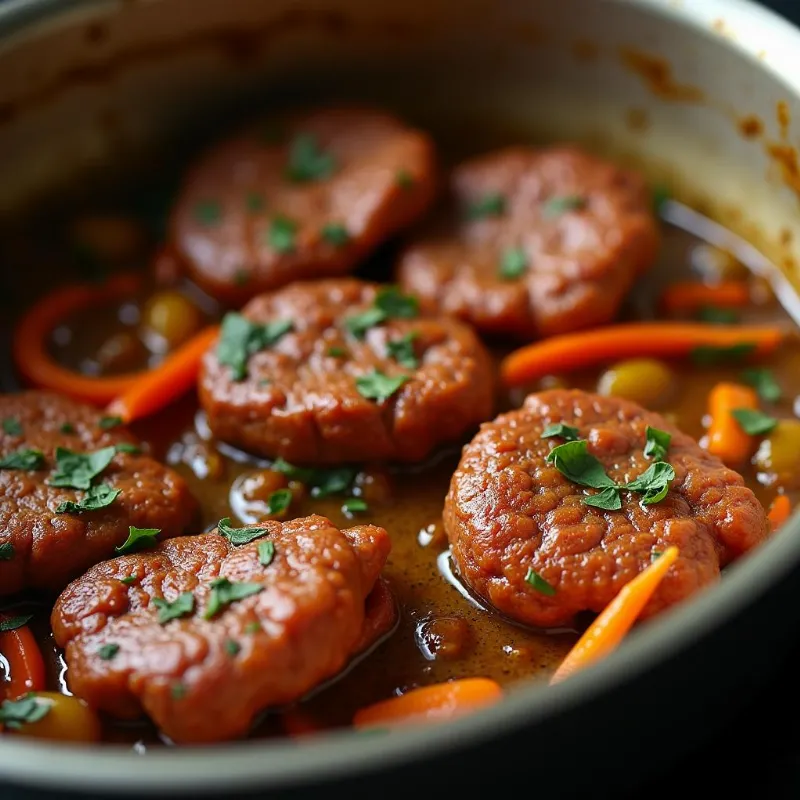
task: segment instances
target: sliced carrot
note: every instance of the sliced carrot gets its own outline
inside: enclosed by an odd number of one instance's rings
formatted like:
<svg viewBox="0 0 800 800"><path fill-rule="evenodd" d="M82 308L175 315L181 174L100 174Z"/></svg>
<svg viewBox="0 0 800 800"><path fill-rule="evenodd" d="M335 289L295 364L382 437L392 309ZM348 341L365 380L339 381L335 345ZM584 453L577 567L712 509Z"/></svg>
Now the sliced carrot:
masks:
<svg viewBox="0 0 800 800"><path fill-rule="evenodd" d="M485 678L467 678L414 689L402 695L385 700L359 710L354 717L353 724L358 728L395 726L400 725L445 721L499 701L503 695L502 689L495 681Z"/></svg>
<svg viewBox="0 0 800 800"><path fill-rule="evenodd" d="M741 308L747 306L750 301L750 290L746 281L727 281L715 285L711 285L695 282L681 282L667 286L661 298L661 303L664 310L669 313L691 313L707 306L722 308Z"/></svg>
<svg viewBox="0 0 800 800"><path fill-rule="evenodd" d="M618 594L598 616L584 633L552 677L550 683L554 684L564 680L576 672L603 658L617 647L631 628L647 603L680 553L676 547L672 546L667 548L657 560L651 564L620 590Z"/></svg>
<svg viewBox="0 0 800 800"><path fill-rule="evenodd" d="M768 517L773 531L778 529L788 520L791 515L792 509L792 505L788 496L782 494L775 497L769 509Z"/></svg>
<svg viewBox="0 0 800 800"><path fill-rule="evenodd" d="M757 393L753 388L735 383L718 383L709 394L709 408L710 424L708 429L706 450L717 456L727 465L733 467L740 466L749 458L755 447L755 438L744 431L731 412L738 408L759 409L759 402Z"/></svg>
<svg viewBox="0 0 800 800"><path fill-rule="evenodd" d="M107 413L112 416L119 417L126 423L151 415L165 407L188 391L196 382L202 358L217 337L219 331L218 326L209 326L198 333L165 358L161 364L141 375L131 387L107 406Z"/></svg>
<svg viewBox="0 0 800 800"><path fill-rule="evenodd" d="M62 366L55 361L48 350L48 338L54 329L70 315L119 300L134 294L141 285L141 276L134 274L120 274L112 277L103 284L75 284L54 290L36 302L21 318L14 331L12 349L15 365L25 380L34 386L55 391L80 400L101 405L126 392L140 380L141 372L105 377L86 376Z"/></svg>
<svg viewBox="0 0 800 800"><path fill-rule="evenodd" d="M566 372L625 357L647 356L686 357L699 347L727 348L742 344L753 344L755 355L762 356L774 351L787 335L783 329L770 326L726 326L697 323L665 322L644 322L608 326L549 338L523 347L509 354L501 363L501 375L506 386L522 385L546 375Z"/></svg>
<svg viewBox="0 0 800 800"><path fill-rule="evenodd" d="M31 691L43 691L46 687L46 671L43 657L40 649L30 629L26 624L12 630L0 632L0 652L7 662L9 674L4 685L6 697L10 699L15 699Z"/></svg>

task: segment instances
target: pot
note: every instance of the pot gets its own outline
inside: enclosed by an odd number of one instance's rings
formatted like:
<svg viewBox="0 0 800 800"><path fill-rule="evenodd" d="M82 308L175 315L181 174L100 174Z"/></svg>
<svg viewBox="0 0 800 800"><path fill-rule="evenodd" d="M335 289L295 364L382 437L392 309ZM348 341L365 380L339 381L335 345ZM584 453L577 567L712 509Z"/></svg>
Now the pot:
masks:
<svg viewBox="0 0 800 800"><path fill-rule="evenodd" d="M0 5L0 209L22 209L68 185L99 187L128 179L186 147L185 131L213 134L220 123L293 98L358 99L392 105L438 135L444 116L451 134L466 125L490 145L501 119L506 140L572 139L636 165L755 243L781 267L788 285L798 280L798 248L793 235L800 185L792 121L800 116L799 30L747 0L543 0L502 4L486 0L429 0L423 3L355 0L11 0ZM76 793L192 795L319 791L525 786L551 797L612 788L617 794L641 779L666 774L677 758L729 721L739 706L770 677L789 646L800 606L792 601L800 555L800 517L729 572L719 586L640 629L608 659L553 689L533 682L498 706L452 724L370 737L344 732L303 743L254 741L206 748L166 749L142 756L113 744L91 749L4 738L0 744L0 776L7 784Z"/></svg>

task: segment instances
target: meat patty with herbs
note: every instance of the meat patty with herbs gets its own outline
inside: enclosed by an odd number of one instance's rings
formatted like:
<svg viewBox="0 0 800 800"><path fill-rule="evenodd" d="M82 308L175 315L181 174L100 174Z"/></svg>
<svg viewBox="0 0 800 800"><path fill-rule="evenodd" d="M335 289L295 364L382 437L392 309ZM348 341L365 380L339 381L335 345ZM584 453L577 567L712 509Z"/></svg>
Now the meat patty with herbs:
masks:
<svg viewBox="0 0 800 800"><path fill-rule="evenodd" d="M424 311L452 314L472 323L480 332L526 339L557 334L605 323L614 317L637 276L653 263L660 239L650 196L642 176L569 146L540 150L515 146L470 160L455 168L450 181L452 207L406 248L398 265L398 281L404 290L417 296Z"/></svg>
<svg viewBox="0 0 800 800"><path fill-rule="evenodd" d="M311 516L282 523L271 521L260 525L168 540L149 550L100 563L62 592L52 612L51 623L56 642L65 649L70 690L96 708L120 718L134 718L145 712L168 737L179 743L217 742L246 734L255 716L264 709L298 700L316 686L340 672L357 652L372 644L394 624L394 614L385 614L385 604L369 605L373 591L386 596L379 577L391 547L386 530L368 524L341 531L323 516Z"/></svg>
<svg viewBox="0 0 800 800"><path fill-rule="evenodd" d="M444 522L458 574L473 591L501 613L517 621L542 627L568 623L578 611L601 611L629 581L670 545L678 547L680 555L643 611L645 617L661 611L715 582L725 564L759 544L768 535L769 525L762 506L742 478L664 418L629 401L572 390L552 390L528 396L522 407L488 422L465 449L447 494Z"/></svg>
<svg viewBox="0 0 800 800"><path fill-rule="evenodd" d="M240 305L253 296L299 279L323 278L348 273L378 245L419 218L428 209L435 192L435 151L430 137L384 112L347 106L294 113L249 129L217 145L199 160L187 174L171 218L171 240L190 277L213 296L226 303Z"/></svg>
<svg viewBox="0 0 800 800"><path fill-rule="evenodd" d="M223 321L220 341L204 358L199 385L200 401L207 414L209 427L216 437L250 452L303 465L328 465L376 460L420 461L440 444L456 441L492 413L495 376L488 352L468 326L448 317L419 317L416 301L395 289L349 278L296 284L252 300L239 314L231 313Z"/></svg>
<svg viewBox="0 0 800 800"><path fill-rule="evenodd" d="M28 588L58 591L83 570L110 556L129 539L130 528L158 529L162 538L180 535L194 518L198 507L181 476L141 452L138 442L129 432L93 408L45 391L0 396L0 594L9 595Z"/></svg>

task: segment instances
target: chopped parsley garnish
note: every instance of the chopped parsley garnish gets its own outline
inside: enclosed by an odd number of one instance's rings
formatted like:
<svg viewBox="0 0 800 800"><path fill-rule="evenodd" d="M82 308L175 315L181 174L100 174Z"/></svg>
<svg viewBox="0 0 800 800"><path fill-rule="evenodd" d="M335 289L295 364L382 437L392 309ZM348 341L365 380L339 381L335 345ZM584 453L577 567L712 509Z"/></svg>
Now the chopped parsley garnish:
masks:
<svg viewBox="0 0 800 800"><path fill-rule="evenodd" d="M406 169L399 169L395 175L395 182L400 188L409 189L413 187L415 183L415 180L412 174Z"/></svg>
<svg viewBox="0 0 800 800"><path fill-rule="evenodd" d="M37 722L45 717L50 711L51 703L37 698L33 693L29 693L18 700L4 700L0 706L0 723L10 730L19 730L23 724Z"/></svg>
<svg viewBox="0 0 800 800"><path fill-rule="evenodd" d="M533 588L540 593L546 596L553 597L556 593L556 588L550 584L531 568L529 568L525 577L525 581Z"/></svg>
<svg viewBox="0 0 800 800"><path fill-rule="evenodd" d="M103 416L99 421L98 426L103 430L109 430L122 425L123 421L121 417L117 416Z"/></svg>
<svg viewBox="0 0 800 800"><path fill-rule="evenodd" d="M120 494L120 490L113 488L107 484L98 484L100 485L90 487L86 492L85 496L78 502L70 501L64 501L55 509L55 513L59 514L66 513L81 513L98 510L106 507L112 504Z"/></svg>
<svg viewBox="0 0 800 800"><path fill-rule="evenodd" d="M61 425L59 430L63 434L74 434L76 429L72 423L66 422Z"/></svg>
<svg viewBox="0 0 800 800"><path fill-rule="evenodd" d="M495 216L500 216L504 214L506 210L506 201L505 196L499 193L489 193L471 203L467 209L467 217L472 220Z"/></svg>
<svg viewBox="0 0 800 800"><path fill-rule="evenodd" d="M33 449L25 449L11 453L0 460L0 469L33 471L41 469L44 465L44 456L41 451Z"/></svg>
<svg viewBox="0 0 800 800"><path fill-rule="evenodd" d="M348 514L353 514L368 511L368 505L364 499L356 497L351 497L344 501L342 508L343 511Z"/></svg>
<svg viewBox="0 0 800 800"><path fill-rule="evenodd" d="M205 226L212 226L220 221L222 214L221 206L219 202L211 200L197 202L193 209L193 215L195 220L199 223Z"/></svg>
<svg viewBox="0 0 800 800"><path fill-rule="evenodd" d="M113 659L118 653L120 649L119 645L115 643L107 643L98 648L97 653L101 660L108 661Z"/></svg>
<svg viewBox="0 0 800 800"><path fill-rule="evenodd" d="M293 329L292 320L277 320L264 325L253 322L236 312L228 312L223 319L217 351L219 362L230 367L233 380L241 382L247 375L247 362L252 355L275 344L287 333Z"/></svg>
<svg viewBox="0 0 800 800"><path fill-rule="evenodd" d="M742 342L729 346L713 346L709 345L699 346L693 349L690 354L690 358L696 365L705 366L734 363L738 362L750 355L756 350L756 344L751 342Z"/></svg>
<svg viewBox="0 0 800 800"><path fill-rule="evenodd" d="M183 699L186 695L188 690L185 684L180 681L176 681L171 685L170 692L172 698L176 700Z"/></svg>
<svg viewBox="0 0 800 800"><path fill-rule="evenodd" d="M279 215L272 218L268 231L268 242L275 251L280 254L288 254L294 252L296 241L297 223L289 218L282 215Z"/></svg>
<svg viewBox="0 0 800 800"><path fill-rule="evenodd" d="M723 308L712 306L706 306L699 309L697 313L697 319L704 322L712 324L734 324L738 322L740 318L738 313L734 309Z"/></svg>
<svg viewBox="0 0 800 800"><path fill-rule="evenodd" d="M546 462L552 464L566 477L571 481L581 486L599 489L612 488L617 488L617 484L607 475L601 462L594 456L588 452L588 442L584 440L575 440L554 447L547 456Z"/></svg>
<svg viewBox="0 0 800 800"><path fill-rule="evenodd" d="M363 397L381 402L386 400L392 396L410 379L408 375L388 376L378 370L374 369L367 374L356 377L355 381L357 390Z"/></svg>
<svg viewBox="0 0 800 800"><path fill-rule="evenodd" d="M651 563L654 562L663 555L663 551L653 550L651 552Z"/></svg>
<svg viewBox="0 0 800 800"><path fill-rule="evenodd" d="M12 559L15 553L14 546L9 542L5 542L0 545L0 561L8 561Z"/></svg>
<svg viewBox="0 0 800 800"><path fill-rule="evenodd" d="M168 622L194 613L195 600L194 595L190 592L183 592L171 601L156 597L152 598L152 602L155 608L158 609L158 620L159 624L164 625Z"/></svg>
<svg viewBox="0 0 800 800"><path fill-rule="evenodd" d="M619 488L615 487L608 487L603 489L594 495L587 496L582 499L583 504L589 506L599 508L605 510L621 510L622 504Z"/></svg>
<svg viewBox="0 0 800 800"><path fill-rule="evenodd" d="M256 620L257 621L252 621L246 624L244 631L248 633L254 634L260 632L262 629L260 622Z"/></svg>
<svg viewBox="0 0 800 800"><path fill-rule="evenodd" d="M131 585L137 581L137 576L131 575L132 576L127 576L118 580L125 585Z"/></svg>
<svg viewBox="0 0 800 800"><path fill-rule="evenodd" d="M267 528L259 527L252 527L236 528L232 526L232 520L229 518L224 518L219 521L217 528L218 532L227 539L235 546L239 546L247 544L270 533Z"/></svg>
<svg viewBox="0 0 800 800"><path fill-rule="evenodd" d="M357 338L363 338L369 329L392 318L403 318L408 319L418 316L419 306L417 299L408 295L404 295L398 288L390 286L383 288L377 292L372 306L359 314L346 318L344 324L348 331Z"/></svg>
<svg viewBox="0 0 800 800"><path fill-rule="evenodd" d="M758 436L770 433L778 425L778 420L765 414L758 410L746 408L734 409L730 412L741 428L747 434L753 436Z"/></svg>
<svg viewBox="0 0 800 800"><path fill-rule="evenodd" d="M580 438L579 430L575 427L569 426L563 423L555 423L546 427L541 434L541 438L548 438L557 437L562 438L566 441L574 441Z"/></svg>
<svg viewBox="0 0 800 800"><path fill-rule="evenodd" d="M564 195L550 198L543 204L542 209L544 216L549 217L553 217L558 216L569 211L583 210L587 204L586 198L579 195Z"/></svg>
<svg viewBox="0 0 800 800"><path fill-rule="evenodd" d="M235 657L241 650L241 645L234 640L228 639L225 643L225 650L231 657Z"/></svg>
<svg viewBox="0 0 800 800"><path fill-rule="evenodd" d="M290 144L288 161L285 173L287 178L294 182L306 182L325 179L331 176L336 168L336 162L332 155L326 152L319 147L316 137L311 134L298 134Z"/></svg>
<svg viewBox="0 0 800 800"><path fill-rule="evenodd" d="M257 550L259 562L262 566L269 566L273 561L275 553L275 547L273 542L269 540L261 541L257 546Z"/></svg>
<svg viewBox="0 0 800 800"><path fill-rule="evenodd" d="M279 515L284 513L289 507L293 499L293 493L289 488L284 488L273 491L269 496L267 500L267 513L270 515Z"/></svg>
<svg viewBox="0 0 800 800"><path fill-rule="evenodd" d="M780 400L783 394L782 389L775 378L771 370L764 368L753 368L745 370L741 373L741 377L744 382L756 389L758 394L761 399L767 402L776 402Z"/></svg>
<svg viewBox="0 0 800 800"><path fill-rule="evenodd" d="M500 277L506 280L514 280L523 276L527 269L528 263L526 251L519 247L505 249L501 256L499 268L499 273Z"/></svg>
<svg viewBox="0 0 800 800"><path fill-rule="evenodd" d="M129 534L125 542L114 550L119 554L124 554L138 550L152 547L156 545L158 535L162 529L144 529L133 526L129 526Z"/></svg>
<svg viewBox="0 0 800 800"><path fill-rule="evenodd" d="M117 453L136 454L140 454L142 451L140 447L132 443L122 442L115 445Z"/></svg>
<svg viewBox="0 0 800 800"><path fill-rule="evenodd" d="M347 350L343 347L339 346L332 346L327 349L326 354L331 357L338 358L346 358L348 354Z"/></svg>
<svg viewBox="0 0 800 800"><path fill-rule="evenodd" d="M419 361L414 350L414 341L418 336L418 332L412 331L407 333L399 339L387 342L387 353L392 358L400 365L410 369L416 369L419 365Z"/></svg>
<svg viewBox="0 0 800 800"><path fill-rule="evenodd" d="M22 615L13 617L9 617L4 619L0 619L0 632L6 632L17 629L27 624L33 617L32 613L27 615Z"/></svg>
<svg viewBox="0 0 800 800"><path fill-rule="evenodd" d="M50 486L88 490L94 479L103 472L113 459L116 452L114 445L89 453L77 453L66 448L58 447L56 451L56 472L49 481Z"/></svg>
<svg viewBox="0 0 800 800"><path fill-rule="evenodd" d="M9 416L8 418L3 419L2 424L3 431L10 436L21 436L23 432L22 426L18 420Z"/></svg>
<svg viewBox="0 0 800 800"><path fill-rule="evenodd" d="M646 427L646 442L643 452L644 456L659 461L664 459L669 448L672 436L667 432L648 426Z"/></svg>
<svg viewBox="0 0 800 800"><path fill-rule="evenodd" d="M350 240L350 235L345 226L339 223L327 223L321 230L321 235L324 241L336 247L344 247Z"/></svg>
<svg viewBox="0 0 800 800"><path fill-rule="evenodd" d="M259 213L264 209L265 205L264 197L260 194L255 192L249 192L245 198L245 204L248 211L252 213Z"/></svg>
<svg viewBox="0 0 800 800"><path fill-rule="evenodd" d="M330 469L314 469L295 466L280 458L273 462L272 469L286 475L291 480L296 480L310 487L312 496L318 498L345 493L351 486L357 474L357 469L345 467Z"/></svg>
<svg viewBox="0 0 800 800"><path fill-rule="evenodd" d="M232 582L224 577L220 577L210 582L211 590L204 615L204 619L211 619L223 609L232 603L258 593L264 590L264 586L258 583Z"/></svg>
<svg viewBox="0 0 800 800"><path fill-rule="evenodd" d="M668 463L661 461L656 461L642 474L622 488L642 494L642 503L648 505L657 503L664 499L668 493L670 484L675 478L674 468Z"/></svg>

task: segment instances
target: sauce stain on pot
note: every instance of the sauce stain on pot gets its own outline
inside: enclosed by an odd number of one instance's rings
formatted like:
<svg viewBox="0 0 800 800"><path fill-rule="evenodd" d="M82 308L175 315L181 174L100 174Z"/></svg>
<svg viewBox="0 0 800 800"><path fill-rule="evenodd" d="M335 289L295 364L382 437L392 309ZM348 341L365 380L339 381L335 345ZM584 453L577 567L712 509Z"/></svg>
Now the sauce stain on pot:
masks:
<svg viewBox="0 0 800 800"><path fill-rule="evenodd" d="M632 47L621 47L619 52L623 65L640 77L654 94L664 99L673 101L694 103L701 102L705 99L704 94L700 88L689 84L682 84L677 82L672 73L672 66L668 60L660 56L650 54Z"/></svg>

